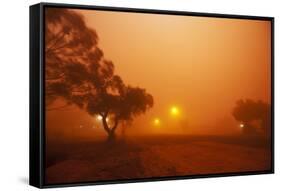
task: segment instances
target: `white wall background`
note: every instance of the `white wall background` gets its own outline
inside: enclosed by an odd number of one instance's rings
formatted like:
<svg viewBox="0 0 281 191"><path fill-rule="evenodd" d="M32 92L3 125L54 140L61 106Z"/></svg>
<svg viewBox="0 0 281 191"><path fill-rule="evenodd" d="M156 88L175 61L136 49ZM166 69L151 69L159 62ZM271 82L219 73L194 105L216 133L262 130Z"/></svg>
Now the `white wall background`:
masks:
<svg viewBox="0 0 281 191"><path fill-rule="evenodd" d="M16 191L22 191L27 190L31 191L37 189L28 185L28 123L29 119L28 109L29 105L28 101L29 97L29 34L29 5L40 2L35 0L1 0L0 12L0 190L7 191L11 190ZM221 191L253 190L257 191L262 190L277 190L281 185L281 175L280 168L281 157L280 153L281 137L280 132L281 120L280 116L281 104L279 97L281 97L281 69L279 56L280 52L281 17L280 0L204 0L95 0L82 0L78 1L72 0L54 0L51 2L112 6L158 9L179 10L201 12L254 15L275 17L275 84L275 90L276 104L275 115L276 119L275 124L275 151L276 173L273 175L261 175L220 178L198 179L172 181L143 183L119 184L112 185L90 186L56 189L53 190L68 190L73 191L78 190L121 191L130 191L159 190L163 191L180 190L212 190Z"/></svg>

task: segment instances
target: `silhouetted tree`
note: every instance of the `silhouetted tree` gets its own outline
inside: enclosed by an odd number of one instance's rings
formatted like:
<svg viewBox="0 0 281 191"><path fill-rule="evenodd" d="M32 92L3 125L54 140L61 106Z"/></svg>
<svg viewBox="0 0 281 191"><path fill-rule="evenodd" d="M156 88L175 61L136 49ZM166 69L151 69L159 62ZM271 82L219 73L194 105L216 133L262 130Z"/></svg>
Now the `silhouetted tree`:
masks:
<svg viewBox="0 0 281 191"><path fill-rule="evenodd" d="M254 120L256 120L260 122L260 126L263 132L267 134L269 133L271 125L271 112L270 105L260 100L259 101L255 101L250 99L245 99L247 100L239 100L237 101L232 113L235 119L240 122L244 124L244 132L247 133L257 133L256 129L258 129L251 124Z"/></svg>
<svg viewBox="0 0 281 191"><path fill-rule="evenodd" d="M128 86L124 88L122 92L123 93L113 94L109 92L103 92L94 96L90 96L88 102L87 107L87 111L92 115L98 115L102 116L102 120L103 126L105 130L108 134L108 140L111 141L115 139L115 131L119 123L123 121L130 121L133 117L146 112L146 110L153 106L153 99L151 95L147 94L145 90L137 87L135 88Z"/></svg>
<svg viewBox="0 0 281 191"><path fill-rule="evenodd" d="M92 67L91 76L96 76L97 71L103 63L103 52L97 47L98 37L94 30L86 26L85 22L82 16L76 12L67 9L47 8L45 12L45 16L46 20L45 25L45 46L46 90L46 99L48 107L57 97L63 97L69 105L73 100L73 95L78 92L82 92L86 87L82 85L86 79L87 81L89 77L85 67Z"/></svg>
<svg viewBox="0 0 281 191"><path fill-rule="evenodd" d="M146 110L153 106L153 99L151 95L147 93L145 89L125 85L120 76L114 74L114 65L111 61L107 60L103 57L103 53L97 46L98 37L95 31L87 27L83 18L80 14L70 10L62 9L47 8L46 13L46 46L45 50L46 58L46 88L47 106L51 105L53 101L60 97L66 100L67 106L74 104L86 111L93 116L98 115L102 117L102 123L105 131L107 132L109 141L115 140L115 132L120 122L124 122L132 120L136 116L146 112Z"/></svg>

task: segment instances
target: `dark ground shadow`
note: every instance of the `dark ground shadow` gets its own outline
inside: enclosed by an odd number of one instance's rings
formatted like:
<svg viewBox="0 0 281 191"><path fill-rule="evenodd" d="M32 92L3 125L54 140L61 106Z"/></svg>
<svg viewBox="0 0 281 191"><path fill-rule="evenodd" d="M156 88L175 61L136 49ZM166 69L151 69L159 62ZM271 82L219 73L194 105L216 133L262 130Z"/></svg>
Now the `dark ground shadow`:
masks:
<svg viewBox="0 0 281 191"><path fill-rule="evenodd" d="M27 177L19 177L18 179L20 183L27 185L29 185L29 178Z"/></svg>

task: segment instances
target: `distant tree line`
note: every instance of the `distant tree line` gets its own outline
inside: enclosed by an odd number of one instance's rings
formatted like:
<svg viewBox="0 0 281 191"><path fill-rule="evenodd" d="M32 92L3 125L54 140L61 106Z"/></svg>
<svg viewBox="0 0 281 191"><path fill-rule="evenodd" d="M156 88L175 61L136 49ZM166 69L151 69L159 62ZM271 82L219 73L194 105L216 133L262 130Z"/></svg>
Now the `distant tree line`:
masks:
<svg viewBox="0 0 281 191"><path fill-rule="evenodd" d="M264 102L260 100L256 101L250 99L242 100L242 99L237 101L232 113L235 119L240 122L243 126L243 132L247 134L258 134L258 133L269 136L271 131L271 106L267 103Z"/></svg>

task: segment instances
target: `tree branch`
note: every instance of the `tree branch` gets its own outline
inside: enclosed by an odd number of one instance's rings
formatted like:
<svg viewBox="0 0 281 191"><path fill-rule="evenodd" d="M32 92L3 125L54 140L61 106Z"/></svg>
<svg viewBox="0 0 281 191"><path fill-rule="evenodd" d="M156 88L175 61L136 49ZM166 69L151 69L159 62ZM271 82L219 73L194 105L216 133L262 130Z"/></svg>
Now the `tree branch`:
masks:
<svg viewBox="0 0 281 191"><path fill-rule="evenodd" d="M60 109L66 108L70 106L71 105L67 104L62 106L51 108L47 108L47 111L59 110Z"/></svg>
<svg viewBox="0 0 281 191"><path fill-rule="evenodd" d="M115 119L115 123L112 129L113 133L115 131L118 125L119 121L119 119Z"/></svg>
<svg viewBox="0 0 281 191"><path fill-rule="evenodd" d="M103 126L106 132L109 133L110 133L110 127L109 129L108 125L106 121L106 117L102 116L102 118Z"/></svg>
<svg viewBox="0 0 281 191"><path fill-rule="evenodd" d="M61 73L59 76L53 77L46 77L45 80L48 81L57 81L63 79L65 77L65 73Z"/></svg>
<svg viewBox="0 0 281 191"><path fill-rule="evenodd" d="M59 41L61 41L64 37L65 35L62 30L57 34L57 38L53 41L56 41L48 47L46 49L46 53L50 51L54 51L56 48L55 47ZM50 45L50 42L49 43Z"/></svg>

